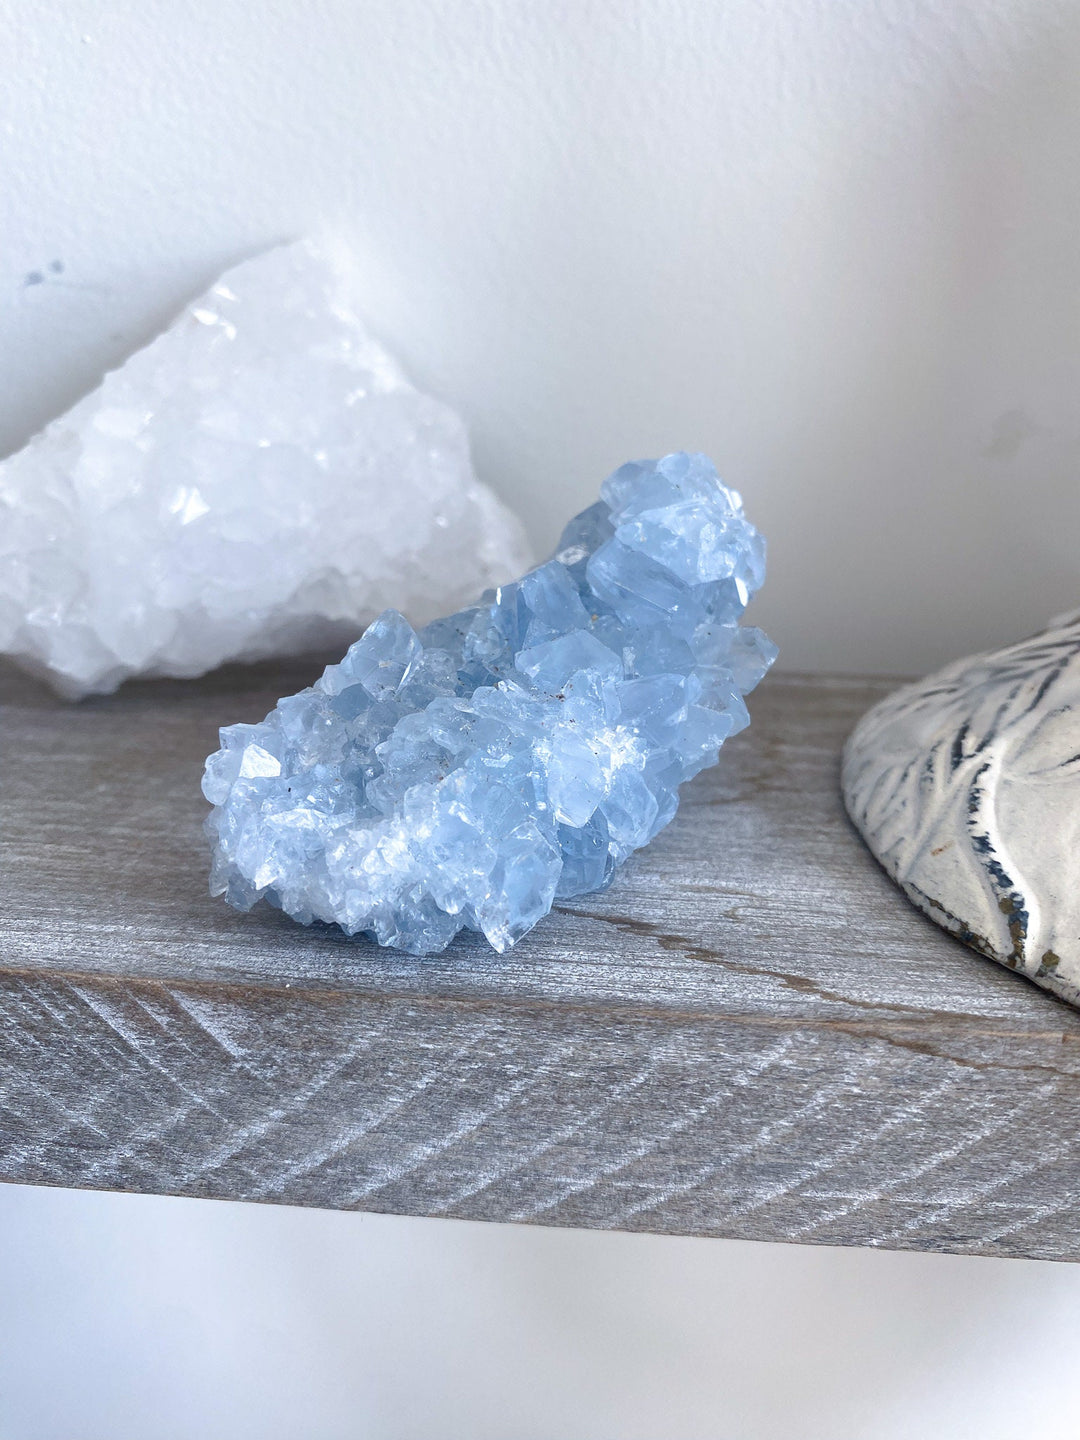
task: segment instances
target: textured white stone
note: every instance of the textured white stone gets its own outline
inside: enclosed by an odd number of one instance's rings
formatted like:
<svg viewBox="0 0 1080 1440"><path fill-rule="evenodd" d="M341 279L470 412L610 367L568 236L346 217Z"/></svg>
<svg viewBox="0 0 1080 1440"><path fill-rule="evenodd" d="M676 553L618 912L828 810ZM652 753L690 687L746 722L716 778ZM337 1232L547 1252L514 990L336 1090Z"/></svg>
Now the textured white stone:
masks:
<svg viewBox="0 0 1080 1440"><path fill-rule="evenodd" d="M970 946L1080 1006L1080 613L1055 620L1046 632L1002 650L964 659L887 697L862 719L845 745L843 787L848 812L880 863L920 908Z"/></svg>
<svg viewBox="0 0 1080 1440"><path fill-rule="evenodd" d="M464 424L448 406L415 390L350 307L343 273L304 241L267 252L230 270L161 334L0 467L0 648L69 697L110 691L131 674L195 676L229 659L252 659L352 640L372 617L391 605L421 623L526 568L529 558L520 524L473 474Z"/></svg>

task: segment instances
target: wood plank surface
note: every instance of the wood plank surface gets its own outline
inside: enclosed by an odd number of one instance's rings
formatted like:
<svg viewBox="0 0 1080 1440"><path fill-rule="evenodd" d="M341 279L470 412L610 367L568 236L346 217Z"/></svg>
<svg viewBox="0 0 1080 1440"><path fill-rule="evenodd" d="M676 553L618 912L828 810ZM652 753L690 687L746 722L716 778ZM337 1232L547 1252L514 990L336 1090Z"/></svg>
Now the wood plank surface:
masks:
<svg viewBox="0 0 1080 1440"><path fill-rule="evenodd" d="M1080 1014L963 948L915 911L879 870L844 817L838 795L839 747L854 722L891 682L773 676L752 699L753 727L724 748L720 765L688 786L677 820L602 893L561 908L504 958L474 940L456 941L443 956L417 960L323 929L302 929L266 907L241 916L207 894L199 775L220 724L260 718L278 696L312 680L317 662L225 670L200 682L147 682L71 707L5 666L0 677L0 1179L478 1219L1069 1259L1080 1253Z"/></svg>

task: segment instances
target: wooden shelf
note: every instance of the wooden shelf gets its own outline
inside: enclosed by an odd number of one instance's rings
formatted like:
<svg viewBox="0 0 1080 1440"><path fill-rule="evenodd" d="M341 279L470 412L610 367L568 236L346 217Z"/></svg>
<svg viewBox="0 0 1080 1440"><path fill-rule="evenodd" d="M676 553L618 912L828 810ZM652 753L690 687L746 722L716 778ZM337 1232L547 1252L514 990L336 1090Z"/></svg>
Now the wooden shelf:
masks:
<svg viewBox="0 0 1080 1440"><path fill-rule="evenodd" d="M843 815L837 791L838 749L854 720L890 683L774 676L753 698L754 723L687 792L678 819L620 875L612 889L554 913L505 958L472 941L421 961L291 923L266 907L243 917L207 895L199 774L221 723L260 718L276 698L315 677L312 662L224 671L204 681L131 684L118 696L67 707L9 668L0 668L0 1178L5 1180L505 1221L1053 1258L1080 1256L1080 1014L955 943L916 912L877 868Z"/></svg>

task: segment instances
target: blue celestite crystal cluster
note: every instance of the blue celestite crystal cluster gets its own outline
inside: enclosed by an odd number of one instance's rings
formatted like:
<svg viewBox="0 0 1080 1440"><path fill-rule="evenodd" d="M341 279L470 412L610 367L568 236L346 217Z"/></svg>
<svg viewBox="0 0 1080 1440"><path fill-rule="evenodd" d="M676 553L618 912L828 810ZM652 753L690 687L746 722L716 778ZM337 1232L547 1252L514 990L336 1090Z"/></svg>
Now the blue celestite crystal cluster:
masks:
<svg viewBox="0 0 1080 1440"><path fill-rule="evenodd" d="M777 653L762 631L736 623L764 576L765 544L705 456L681 453L623 466L604 483L600 500L569 523L551 560L468 609L415 631L399 613L387 610L311 688L282 700L262 724L228 726L207 765L202 789L214 808L207 822L215 851L211 889L242 910L264 897L302 923L323 920L418 955L442 950L461 928L479 930L500 953L529 931L557 900L602 888L623 861L673 819L680 784L716 761L722 741L749 723L743 696L760 680Z"/></svg>

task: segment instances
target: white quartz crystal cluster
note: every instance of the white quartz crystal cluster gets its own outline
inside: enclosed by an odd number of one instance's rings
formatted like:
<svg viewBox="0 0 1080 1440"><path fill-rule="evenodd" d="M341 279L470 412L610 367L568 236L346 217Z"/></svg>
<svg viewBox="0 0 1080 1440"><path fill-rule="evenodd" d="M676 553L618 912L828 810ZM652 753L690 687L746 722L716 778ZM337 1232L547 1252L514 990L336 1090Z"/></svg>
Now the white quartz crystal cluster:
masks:
<svg viewBox="0 0 1080 1440"><path fill-rule="evenodd" d="M195 676L227 660L259 658L352 640L388 605L423 623L526 567L529 559L519 522L474 476L464 424L448 406L416 390L350 307L342 272L302 241L269 251L230 270L163 333L0 467L0 650L49 680L63 696L108 692L132 674Z"/></svg>

